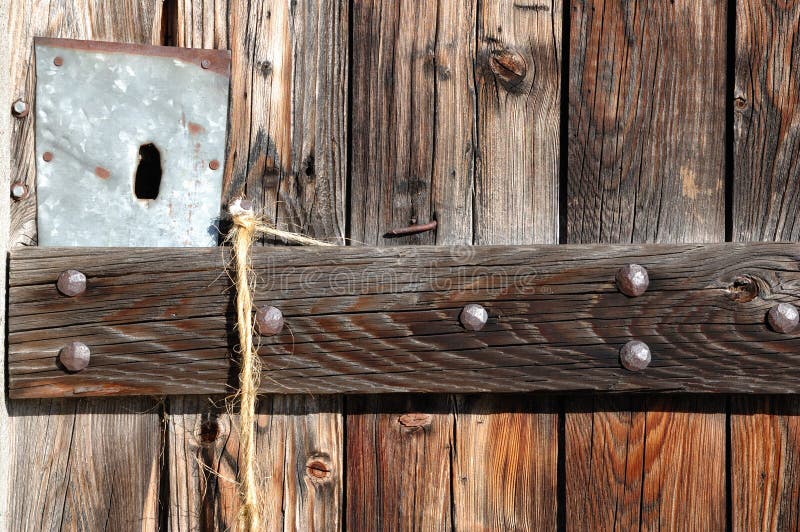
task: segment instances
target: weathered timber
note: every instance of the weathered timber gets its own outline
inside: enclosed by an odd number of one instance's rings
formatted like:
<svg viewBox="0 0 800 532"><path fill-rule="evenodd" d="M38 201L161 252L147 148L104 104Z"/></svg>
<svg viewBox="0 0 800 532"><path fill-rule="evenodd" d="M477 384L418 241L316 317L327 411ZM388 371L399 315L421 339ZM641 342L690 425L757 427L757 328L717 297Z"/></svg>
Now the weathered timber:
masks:
<svg viewBox="0 0 800 532"><path fill-rule="evenodd" d="M571 3L570 26L568 149L565 238L570 243L715 242L724 240L724 183L726 3L709 0L633 3L610 0L581 0ZM570 400L565 401L565 516L568 530L603 530L641 528L717 530L725 527L725 475L718 463L725 457L725 401L707 397L700 403L678 399L653 402L637 396L630 399L595 396L582 411ZM693 350L698 358L722 337ZM720 351L735 357L735 350L719 344ZM707 320L697 319L698 331Z"/></svg>
<svg viewBox="0 0 800 532"><path fill-rule="evenodd" d="M272 303L283 311L287 324L283 334L261 340L260 353L266 368L261 390L286 393L431 392L527 391L542 390L796 392L798 337L772 332L765 324L765 314L776 301L793 301L798 295L800 246L792 244L711 244L699 245L362 248L277 248L254 251L254 268L261 283L256 292L256 304ZM10 275L9 350L9 389L12 397L229 392L231 380L232 303L221 249L143 249L27 248L12 252ZM632 299L619 293L612 280L619 265L631 262L646 265L652 281L646 295ZM78 338L92 349L92 362L87 370L69 375L56 366L55 355L64 343ZM634 375L619 368L618 348L632 337L649 343L654 360L646 370ZM89 287L81 297L58 297L54 280L68 266L86 273ZM480 302L489 310L490 322L480 332L466 332L457 320L461 307L468 302Z"/></svg>
<svg viewBox="0 0 800 532"><path fill-rule="evenodd" d="M12 530L157 530L163 435L159 403L149 398L120 398L99 400L74 400L10 401L8 405L10 442L3 442L11 448L8 457L10 491L7 522L0 523L0 528ZM57 37L148 44L159 44L162 2L124 0L110 4L99 0L82 0L71 2L16 0L0 11L9 52L8 61L3 61L10 91L1 91L7 103L21 97L35 110L34 37ZM7 197L7 179L24 182L31 192L26 198L12 203L10 209L10 230L7 225L8 213L1 210L3 249L37 242L34 131L35 112L20 120L13 120L5 109L4 122L0 129L8 132L10 139L10 176L2 167L2 189Z"/></svg>
<svg viewBox="0 0 800 532"><path fill-rule="evenodd" d="M177 0L173 23L174 43L179 46L232 49L232 67L229 139L222 203L226 206L232 199L245 194L279 227L339 244L344 243L347 153L348 38L348 3L341 0L282 2L271 0L232 2L225 0ZM260 468L258 479L265 530L336 530L342 527L344 468L342 399L338 397L282 396L261 396L257 405L256 460ZM192 396L168 398L169 434L167 445L169 480L169 530L234 529L239 508L238 485L238 415L229 413L223 397Z"/></svg>
<svg viewBox="0 0 800 532"><path fill-rule="evenodd" d="M733 109L734 124L733 139L732 236L735 241L765 240L799 240L800 228L797 219L800 166L800 135L795 125L799 117L800 49L797 44L800 33L800 4L737 0L734 89L733 100L726 103ZM800 404L797 397L738 397L731 401L730 424L730 473L732 530L796 530L800 521L800 487L797 473L800 469Z"/></svg>

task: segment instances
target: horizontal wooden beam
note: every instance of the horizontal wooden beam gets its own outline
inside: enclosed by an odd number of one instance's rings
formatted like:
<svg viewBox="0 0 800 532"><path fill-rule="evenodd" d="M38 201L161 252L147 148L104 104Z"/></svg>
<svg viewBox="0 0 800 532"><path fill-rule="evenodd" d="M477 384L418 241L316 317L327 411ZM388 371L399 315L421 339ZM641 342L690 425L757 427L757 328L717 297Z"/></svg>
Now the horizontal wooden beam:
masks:
<svg viewBox="0 0 800 532"><path fill-rule="evenodd" d="M800 293L799 244L752 244L601 246L332 248L254 248L257 304L271 304L283 310L287 325L278 336L261 338L260 352L264 368L261 391L282 393L317 393L588 391L656 391L794 393L800 391L800 334L779 334L764 323L767 311L778 302L796 302ZM229 258L223 249L138 249L26 248L13 251L10 264L9 349L9 392L12 398L107 395L229 393L237 386L233 294L224 267ZM635 299L619 293L613 280L618 267L638 262L649 270L650 288ZM637 374L620 367L619 348L633 338L649 344L653 363ZM67 373L57 362L59 350L70 341L81 341L91 348L91 362L83 372ZM54 282L65 269L77 269L88 277L88 289L76 298L60 295ZM479 332L465 330L457 317L466 303L479 303L489 311L489 323Z"/></svg>

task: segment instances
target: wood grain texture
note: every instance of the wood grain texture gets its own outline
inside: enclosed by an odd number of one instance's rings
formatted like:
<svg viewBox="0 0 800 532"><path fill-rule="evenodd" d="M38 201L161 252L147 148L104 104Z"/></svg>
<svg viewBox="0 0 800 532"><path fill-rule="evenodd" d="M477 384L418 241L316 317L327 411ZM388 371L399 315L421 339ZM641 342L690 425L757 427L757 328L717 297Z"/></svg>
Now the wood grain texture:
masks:
<svg viewBox="0 0 800 532"><path fill-rule="evenodd" d="M732 233L734 240L799 240L800 230L796 223L799 166L797 152L800 141L795 125L800 115L798 107L798 74L800 66L800 50L797 45L800 5L792 2L780 3L739 0L736 4L736 32L734 98L732 102L734 116ZM800 527L800 486L797 479L800 468L800 406L795 397L739 398L732 399L730 423L732 522L733 530L788 530Z"/></svg>
<svg viewBox="0 0 800 532"><path fill-rule="evenodd" d="M765 2L737 0L734 101L730 103L734 113L733 239L739 241L799 240L800 236L796 213L800 203L800 159L797 155L800 144L800 134L796 126L800 111L800 49L796 41L800 33L800 5L796 2Z"/></svg>
<svg viewBox="0 0 800 532"><path fill-rule="evenodd" d="M10 417L11 449L8 460L13 491L10 495L8 523L11 530L108 529L156 530L158 526L158 504L162 434L158 402L147 399L120 399L101 401L62 401L10 402L7 409ZM19 97L34 105L35 74L32 42L35 35L152 44L159 40L161 1L116 1L113 9L96 0L65 2L25 0L11 3L4 20L11 59L5 63L11 91L4 91L7 104ZM35 204L34 115L33 111L23 120L14 120L10 132L11 178L25 182L32 193L27 199L11 204L9 247L36 242Z"/></svg>
<svg viewBox="0 0 800 532"><path fill-rule="evenodd" d="M271 303L283 310L287 326L276 336L261 339L260 353L266 368L261 390L288 393L472 392L549 390L795 392L797 371L797 336L775 333L765 325L765 314L776 301L795 300L800 282L797 244L762 244L539 246L352 248L278 248L254 250L254 270L263 282L256 290L256 305ZM84 395L230 392L232 308L221 249L22 248L11 254L9 337L9 391L12 397L70 394ZM640 298L628 298L617 291L613 279L618 266L634 261L650 270L650 290ZM56 354L67 340L81 340L94 350L91 367L79 373L67 374L56 365ZM633 337L649 343L655 360L645 372L634 374L619 369L619 347ZM89 283L86 293L73 299L57 295L53 281L67 266L85 272ZM457 319L464 303L478 302L487 308L491 320L482 331L466 332Z"/></svg>
<svg viewBox="0 0 800 532"><path fill-rule="evenodd" d="M10 163L12 118L6 115L0 122L0 190L10 190L12 176L12 168ZM0 456L11 456L11 435L5 379L0 382ZM8 529L10 494L10 459L0 461L0 527ZM9 246L9 232L10 220L9 195L3 194L0 198L0 249L5 254ZM8 22L10 10L9 0L0 0L0 35L8 35ZM0 327L6 331L6 282L0 286L0 309ZM5 38L0 43L0 64L10 65L10 39ZM0 93L8 97L12 97L11 82L8 76L1 76L0 81ZM6 373L6 347L4 342L0 349L0 370ZM0 265L0 277L7 280L7 261Z"/></svg>
<svg viewBox="0 0 800 532"><path fill-rule="evenodd" d="M725 109L725 3L708 0L684 0L673 2L628 3L617 0L580 0L572 4L570 46L569 141L567 233L571 242L680 242L724 240L724 184L723 180Z"/></svg>
<svg viewBox="0 0 800 532"><path fill-rule="evenodd" d="M726 4L709 0L635 3L589 0L571 4L570 25L567 224L566 237L568 242L711 242L724 240L724 117L726 28ZM568 530L625 529L629 527L704 530L725 529L725 418L723 401L709 398L694 402L686 399L655 400L635 397L617 399L589 398L587 404L565 401L566 501L565 516ZM695 322L711 323L715 318Z"/></svg>
<svg viewBox="0 0 800 532"><path fill-rule="evenodd" d="M509 244L558 243L559 123L561 56L561 1L546 2L503 0L480 2L476 67L479 157L477 163L475 213L475 244Z"/></svg>
<svg viewBox="0 0 800 532"><path fill-rule="evenodd" d="M339 0L286 2L263 0L245 3L220 0L179 0L174 33L176 45L231 49L233 59L228 154L222 203L245 194L279 227L340 244L344 243L347 153L348 38L348 2ZM343 431L342 402L340 398L262 396L258 404L257 459L262 468L260 478L267 530L334 530L342 528L343 484ZM221 398L198 397L170 398L170 527L175 530L225 529L234 525L239 506L234 480L238 470L238 416L226 414ZM230 392L229 386L216 391Z"/></svg>
<svg viewBox="0 0 800 532"><path fill-rule="evenodd" d="M541 2L479 1L477 26L476 89L478 110L476 176L474 211L475 227L473 241L478 244L531 243L558 243L559 129L562 6L560 1ZM558 414L552 400L526 397L507 398L459 396L455 399L455 446L453 458L453 522L456 530L555 530L557 511Z"/></svg>
<svg viewBox="0 0 800 532"><path fill-rule="evenodd" d="M476 103L474 74L476 1L445 0L387 2L368 0L353 1L352 141L351 243L377 245L435 243L445 245L472 243ZM453 429L452 399L444 396L410 396L401 401L373 397L347 399L347 526L354 530L400 529L450 530L450 482ZM439 227L433 232L392 239L383 238L389 230L436 219Z"/></svg>

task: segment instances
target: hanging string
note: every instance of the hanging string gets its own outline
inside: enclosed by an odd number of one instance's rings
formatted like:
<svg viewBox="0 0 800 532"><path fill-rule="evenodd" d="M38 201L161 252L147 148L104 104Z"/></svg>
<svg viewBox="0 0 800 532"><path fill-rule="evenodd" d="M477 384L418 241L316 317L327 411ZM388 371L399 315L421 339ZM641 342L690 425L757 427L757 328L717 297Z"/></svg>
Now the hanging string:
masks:
<svg viewBox="0 0 800 532"><path fill-rule="evenodd" d="M237 199L228 207L234 224L228 239L232 244L234 254L237 324L241 362L239 376L239 388L236 393L240 406L240 441L239 474L241 506L238 517L240 531L248 532L262 530L258 489L256 480L255 447L255 415L261 374L261 362L254 346L253 305L253 293L255 289L255 276L252 269L251 256L252 246L257 236L266 235L276 237L288 242L305 245L333 246L331 244L275 228L255 213L252 202L244 199Z"/></svg>

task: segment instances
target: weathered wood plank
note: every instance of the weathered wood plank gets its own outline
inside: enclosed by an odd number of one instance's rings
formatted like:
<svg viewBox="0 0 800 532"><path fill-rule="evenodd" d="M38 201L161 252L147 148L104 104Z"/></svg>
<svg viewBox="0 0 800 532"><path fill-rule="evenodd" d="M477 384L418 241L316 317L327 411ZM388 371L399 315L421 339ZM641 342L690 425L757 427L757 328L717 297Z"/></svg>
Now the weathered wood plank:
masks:
<svg viewBox="0 0 800 532"><path fill-rule="evenodd" d="M176 45L231 49L233 57L229 141L223 204L246 193L278 226L332 242L344 243L347 152L348 32L348 2L341 0L286 2L261 0L245 3L220 0L180 0L177 8ZM341 398L262 396L258 403L257 457L261 495L265 504L264 517L267 530L336 530L342 527L343 483L343 419ZM235 524L239 505L236 483L238 455L238 415L227 415L222 398L192 397L170 398L170 525L172 530L225 529Z"/></svg>
<svg viewBox="0 0 800 532"><path fill-rule="evenodd" d="M351 242L382 246L400 243L472 244L472 210L474 179L475 110L473 62L475 55L475 0L459 1L390 2L359 0L353 1L352 141ZM450 398L443 396L406 396L401 399L372 397L347 399L347 525L354 530L403 529L450 530L450 463L453 422ZM436 231L392 239L384 238L388 230L438 219Z"/></svg>
<svg viewBox="0 0 800 532"><path fill-rule="evenodd" d="M567 224L566 235L568 242L711 242L724 240L724 127L726 4L709 0L633 3L610 0L580 0L572 4L570 30ZM609 399L595 397L582 407L566 401L566 520L569 529L602 530L632 528L722 529L725 525L725 476L724 472L725 442L724 408L720 401L703 399L712 411L697 412L697 404L681 400L654 403L643 398ZM694 320L699 327L716 322L711 316Z"/></svg>
<svg viewBox="0 0 800 532"><path fill-rule="evenodd" d="M9 402L10 434L9 477L14 488L10 495L8 525L15 530L112 529L156 530L158 526L158 504L162 434L158 403L148 399L125 400ZM157 44L160 37L161 3L153 0L115 2L112 10L103 2L92 0L61 2L28 0L12 2L2 18L7 26L3 32L10 46L9 60L5 62L10 89L2 92L9 103L19 97L34 106L35 82L32 40L36 36L46 36ZM14 120L10 127L11 177L28 185L31 195L11 205L9 247L36 242L35 206L34 112L22 120ZM0 219L7 220L7 216L0 212Z"/></svg>
<svg viewBox="0 0 800 532"><path fill-rule="evenodd" d="M800 228L797 223L799 165L797 155L800 138L794 126L800 114L798 108L800 60L800 49L796 44L800 31L800 4L740 0L736 2L736 53L733 103L734 119L732 232L733 240L799 240ZM733 530L783 530L797 528L799 522L800 490L797 479L800 468L800 406L795 398L783 397L737 398L732 401L730 424L732 521Z"/></svg>
<svg viewBox="0 0 800 532"><path fill-rule="evenodd" d="M532 243L554 244L558 242L559 128L562 5L560 1L542 3L482 0L479 4L476 59L477 141L474 242L479 244ZM558 415L553 401L545 399L458 396L455 401L455 451L453 459L453 528L460 530L551 530L556 528L557 504Z"/></svg>
<svg viewBox="0 0 800 532"><path fill-rule="evenodd" d="M539 246L372 248L275 248L254 251L254 268L262 283L256 290L256 304L272 303L282 309L288 325L280 335L263 339L260 351L266 370L261 390L294 393L332 393L571 390L613 390L796 392L798 336L775 333L765 325L765 313L777 301L793 301L798 295L798 244L763 244ZM147 249L23 248L11 253L9 340L9 392L14 397L66 394L86 395L229 392L232 309L223 253L217 249ZM651 289L638 299L618 293L613 278L618 267L633 261L649 268ZM66 375L54 361L60 347L70 339L85 341L94 351L91 368L79 373ZM632 337L650 343L655 361L642 373L632 374L619 369L618 349ZM53 280L67 266L83 271L90 281L86 293L74 299L57 295ZM485 305L491 320L481 332L466 332L457 320L461 307L470 301Z"/></svg>
<svg viewBox="0 0 800 532"><path fill-rule="evenodd" d="M11 129L10 117L0 121L0 190L10 190L13 169L10 163ZM11 434L5 378L0 383L0 456L11 457ZM10 476L11 460L7 459L0 462L0 524L7 526L9 516L10 492ZM9 238L10 216L9 195L5 194L0 196L0 250L6 253L10 243ZM10 11L10 4L8 0L0 0L0 35L8 35L8 22ZM6 282L0 286L0 308L0 327L6 331ZM10 38L4 38L0 44L0 64L11 65ZM1 76L0 81L0 93L9 97L13 95L11 82L8 76ZM4 341L0 349L0 370L6 373L6 346ZM0 278L7 279L7 260L0 264Z"/></svg>
<svg viewBox="0 0 800 532"><path fill-rule="evenodd" d="M569 242L680 242L724 240L723 139L725 110L725 3L706 0L671 2L628 3L617 0L579 0L573 4L571 13L569 151L567 231Z"/></svg>

